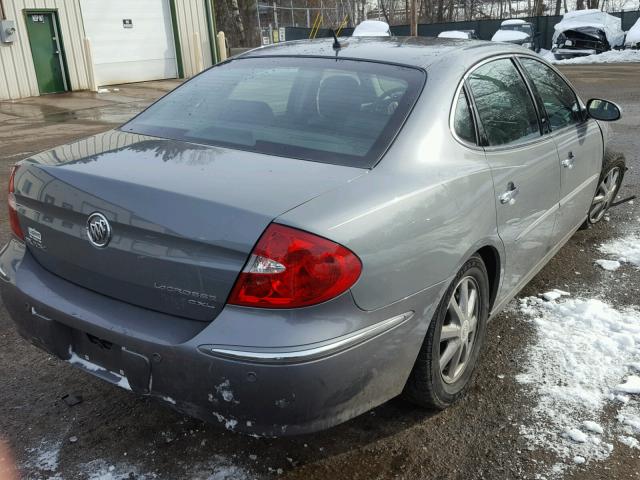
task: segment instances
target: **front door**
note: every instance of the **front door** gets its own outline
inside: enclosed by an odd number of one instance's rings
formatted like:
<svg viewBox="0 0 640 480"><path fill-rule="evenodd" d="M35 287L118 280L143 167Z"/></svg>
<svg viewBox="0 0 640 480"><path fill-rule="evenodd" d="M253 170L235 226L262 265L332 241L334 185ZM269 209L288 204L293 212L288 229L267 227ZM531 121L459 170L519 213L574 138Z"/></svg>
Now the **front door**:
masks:
<svg viewBox="0 0 640 480"><path fill-rule="evenodd" d="M56 18L54 12L26 12L26 19L27 31L31 48L35 71L40 94L63 92L67 90L61 43Z"/></svg>
<svg viewBox="0 0 640 480"><path fill-rule="evenodd" d="M494 184L498 231L505 247L505 272L500 295L510 295L517 289L552 248L552 237L558 212L560 189L560 168L555 143L549 135L542 136L539 117L535 105L523 78L511 58L501 58L482 65L475 69L468 78L484 137L486 159L491 167Z"/></svg>
<svg viewBox="0 0 640 480"><path fill-rule="evenodd" d="M569 234L585 220L595 192L602 165L602 138L600 130L595 120L584 118L575 92L553 69L534 58L523 57L518 59L530 78L544 107L550 128L558 150L560 164L561 176L560 213L555 235L557 242Z"/></svg>

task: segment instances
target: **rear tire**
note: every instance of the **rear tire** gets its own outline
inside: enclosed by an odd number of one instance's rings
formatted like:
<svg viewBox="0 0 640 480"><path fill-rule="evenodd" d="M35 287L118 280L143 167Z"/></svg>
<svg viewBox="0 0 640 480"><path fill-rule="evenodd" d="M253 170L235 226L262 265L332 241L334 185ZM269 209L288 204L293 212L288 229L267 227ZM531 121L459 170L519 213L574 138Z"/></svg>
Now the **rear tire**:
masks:
<svg viewBox="0 0 640 480"><path fill-rule="evenodd" d="M624 156L620 153L614 152L606 152L600 177L598 181L598 186L588 213L587 219L581 228L588 228L589 225L593 225L600 222L604 217L617 196L621 186L626 168L626 164Z"/></svg>
<svg viewBox="0 0 640 480"><path fill-rule="evenodd" d="M485 336L489 304L489 284L487 270L480 256L475 254L462 266L443 297L432 320L420 351L403 393L408 400L423 407L441 410L447 408L463 396L470 383ZM463 300L466 289L467 301ZM471 306L473 296L476 304ZM458 348L451 356L451 350Z"/></svg>

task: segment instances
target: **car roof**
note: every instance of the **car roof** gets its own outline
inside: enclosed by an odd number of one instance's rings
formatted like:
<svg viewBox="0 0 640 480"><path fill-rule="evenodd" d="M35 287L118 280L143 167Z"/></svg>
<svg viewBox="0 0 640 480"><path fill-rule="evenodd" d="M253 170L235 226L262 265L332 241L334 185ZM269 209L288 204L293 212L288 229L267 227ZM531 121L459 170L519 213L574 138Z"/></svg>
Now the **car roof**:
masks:
<svg viewBox="0 0 640 480"><path fill-rule="evenodd" d="M475 40L422 37L340 37L342 48L337 51L333 49L333 39L320 39L293 41L262 47L244 53L235 58L260 57L295 56L325 57L364 60L407 65L426 69L438 62L445 60L450 63L455 57L459 58L458 66L474 63L484 58L505 53L532 53L528 50L513 44Z"/></svg>

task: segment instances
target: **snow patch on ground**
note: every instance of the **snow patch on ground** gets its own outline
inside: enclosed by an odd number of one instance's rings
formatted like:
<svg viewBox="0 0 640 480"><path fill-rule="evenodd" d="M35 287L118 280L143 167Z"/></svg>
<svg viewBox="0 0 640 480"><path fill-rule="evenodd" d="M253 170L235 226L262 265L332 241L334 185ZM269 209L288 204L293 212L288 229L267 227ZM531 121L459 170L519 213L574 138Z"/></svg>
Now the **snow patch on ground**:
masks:
<svg viewBox="0 0 640 480"><path fill-rule="evenodd" d="M630 448L640 449L640 443L636 438L629 436L622 435L618 437L618 440L622 443L626 445Z"/></svg>
<svg viewBox="0 0 640 480"><path fill-rule="evenodd" d="M247 480L256 476L251 474L247 469L231 464L227 458L217 455L209 462L201 465L194 466L196 467L189 469L184 478L201 478L209 480Z"/></svg>
<svg viewBox="0 0 640 480"><path fill-rule="evenodd" d="M562 295L549 300L533 297L520 300L520 311L527 315L535 327L537 338L527 353L524 371L515 378L536 395L537 401L532 413L533 421L521 426L521 432L532 448L543 448L556 453L567 464L577 464L607 458L621 435L633 438L640 437L640 396L634 394L640 391L640 377L634 375L634 367L640 360L640 311L632 309L619 310L602 301L594 299L566 298ZM617 420L604 424L604 409L611 406L621 408ZM627 445L633 441L625 440Z"/></svg>
<svg viewBox="0 0 640 480"><path fill-rule="evenodd" d="M43 440L38 446L27 450L28 460L23 464L23 468L40 470L41 471L54 472L58 469L59 457L62 445L62 441L53 441Z"/></svg>
<svg viewBox="0 0 640 480"><path fill-rule="evenodd" d="M557 289L553 289L553 290L541 294L542 298L543 298L548 301L551 301L556 300L563 296L569 296L570 294L571 293L561 290Z"/></svg>
<svg viewBox="0 0 640 480"><path fill-rule="evenodd" d="M624 383L616 386L616 391L632 394L640 394L640 377L635 375L631 375L626 379Z"/></svg>
<svg viewBox="0 0 640 480"><path fill-rule="evenodd" d="M624 50L612 50L598 54L591 55L561 60L556 60L553 54L545 57L547 60L557 64L588 64L611 63L619 63L640 62L640 50L633 50L628 49Z"/></svg>
<svg viewBox="0 0 640 480"><path fill-rule="evenodd" d="M598 251L614 257L621 263L630 263L640 268L640 236L636 235L628 235L628 236L610 241L601 245Z"/></svg>
<svg viewBox="0 0 640 480"><path fill-rule="evenodd" d="M158 473L126 462L112 462L102 459L91 460L77 466L78 478L90 480L148 480L160 478ZM220 455L214 455L211 459L204 462L186 462L183 474L178 475L179 478L200 478L210 480L247 480L254 477L248 469L235 465L227 458ZM39 456L32 462L22 467L32 470L26 478L35 479L59 480L66 479L68 475L57 472L53 477L51 473L58 469L58 456L59 448L51 448L43 443L42 448L31 449ZM46 457L39 465L37 460L41 460L42 453L47 453Z"/></svg>
<svg viewBox="0 0 640 480"><path fill-rule="evenodd" d="M615 260L597 259L599 260L595 260L595 263L605 270L612 271L619 269L621 265L619 261Z"/></svg>
<svg viewBox="0 0 640 480"><path fill-rule="evenodd" d="M155 477L155 475L149 475L138 472L138 469L127 464L111 465L103 460L96 460L83 464L80 469L88 480L127 480L131 478L134 478L138 480L144 480Z"/></svg>

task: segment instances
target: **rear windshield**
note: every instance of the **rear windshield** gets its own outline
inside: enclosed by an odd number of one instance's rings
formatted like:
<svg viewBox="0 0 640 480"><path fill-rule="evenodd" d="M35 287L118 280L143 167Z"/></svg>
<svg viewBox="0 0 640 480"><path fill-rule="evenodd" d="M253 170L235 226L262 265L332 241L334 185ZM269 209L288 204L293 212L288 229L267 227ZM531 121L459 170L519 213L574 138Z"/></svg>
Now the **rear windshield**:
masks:
<svg viewBox="0 0 640 480"><path fill-rule="evenodd" d="M531 25L527 24L514 24L510 25L502 25L500 29L503 30L509 30L520 31L525 33L531 35L532 31L532 29Z"/></svg>
<svg viewBox="0 0 640 480"><path fill-rule="evenodd" d="M370 62L321 58L272 57L238 59L211 69L194 78L160 100L121 128L125 131L197 143L221 146L273 155L366 168L374 166L391 142L417 99L425 80L424 72L414 68Z"/></svg>

